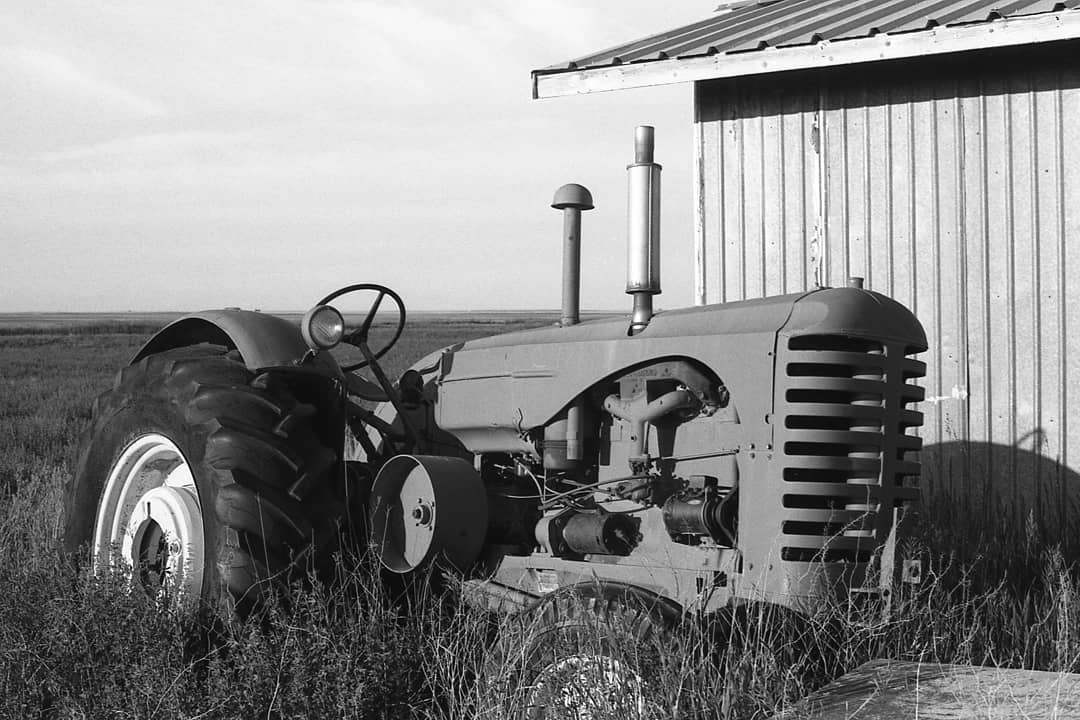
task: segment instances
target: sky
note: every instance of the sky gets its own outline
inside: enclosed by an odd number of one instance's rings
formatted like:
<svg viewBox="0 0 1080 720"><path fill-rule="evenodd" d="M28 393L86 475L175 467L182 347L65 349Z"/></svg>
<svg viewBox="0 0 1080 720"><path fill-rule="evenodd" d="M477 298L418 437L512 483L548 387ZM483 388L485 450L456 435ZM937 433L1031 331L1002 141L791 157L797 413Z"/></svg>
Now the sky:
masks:
<svg viewBox="0 0 1080 720"><path fill-rule="evenodd" d="M67 1L7 0L0 13L0 312L184 311L227 306L301 311L338 286L375 281L396 288L410 309L434 311L556 308L560 301L562 215L549 207L554 190L570 181L589 187L597 208L583 215L582 305L594 309L629 309L625 288L626 173L636 124L656 126L656 160L663 165L661 308L692 304L691 87L679 85L532 101L530 71L707 17L717 0L661 3L638 0L476 0L468 3L362 0Z"/></svg>

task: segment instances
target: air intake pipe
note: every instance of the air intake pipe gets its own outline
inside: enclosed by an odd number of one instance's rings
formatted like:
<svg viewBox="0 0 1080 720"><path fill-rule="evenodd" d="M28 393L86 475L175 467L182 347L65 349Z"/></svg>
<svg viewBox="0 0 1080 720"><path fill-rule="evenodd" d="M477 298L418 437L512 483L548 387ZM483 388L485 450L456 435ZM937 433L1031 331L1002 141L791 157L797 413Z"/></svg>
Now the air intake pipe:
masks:
<svg viewBox="0 0 1080 720"><path fill-rule="evenodd" d="M550 207L564 212L563 248L562 314L560 322L561 326L577 325L580 321L580 253L581 213L594 208L590 192L582 185L572 183L560 187L555 194Z"/></svg>
<svg viewBox="0 0 1080 720"><path fill-rule="evenodd" d="M626 293L633 295L633 311L628 334L635 335L647 327L653 314L652 296L661 293L660 280L660 180L661 166L654 162L654 128L650 126L637 126L635 133L635 162L627 167L628 175L628 260Z"/></svg>

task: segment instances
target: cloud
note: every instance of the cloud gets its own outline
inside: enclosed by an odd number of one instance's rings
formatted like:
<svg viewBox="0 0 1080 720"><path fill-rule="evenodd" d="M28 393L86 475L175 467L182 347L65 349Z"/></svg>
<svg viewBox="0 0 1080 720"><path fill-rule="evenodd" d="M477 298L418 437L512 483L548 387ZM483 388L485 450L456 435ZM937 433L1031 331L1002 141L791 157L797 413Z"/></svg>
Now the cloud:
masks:
<svg viewBox="0 0 1080 720"><path fill-rule="evenodd" d="M65 103L82 107L97 106L141 117L160 117L166 114L165 107L154 100L131 93L79 67L63 56L38 48L23 46L0 48L0 92L12 103L31 94L52 96L59 104Z"/></svg>
<svg viewBox="0 0 1080 720"><path fill-rule="evenodd" d="M248 305L298 308L338 281L379 280L397 286L416 307L501 307L557 303L559 217L548 205L554 189L568 180L587 184L598 201L586 221L586 257L594 272L582 291L588 305L622 302L620 282L608 265L621 265L626 164L634 123L657 123L665 169L665 201L688 208L689 110L686 88L612 93L541 104L530 100L529 72L706 13L712 4L704 1L697 10L654 5L646 0L515 0L457 4L412 0L209 0L84 3L17 0L0 11L0 96L11 101L0 115L0 194L6 198L0 234L9 244L6 272L26 279L0 298L0 307L92 309ZM665 232L679 227L666 217ZM171 288L167 298L154 283Z"/></svg>

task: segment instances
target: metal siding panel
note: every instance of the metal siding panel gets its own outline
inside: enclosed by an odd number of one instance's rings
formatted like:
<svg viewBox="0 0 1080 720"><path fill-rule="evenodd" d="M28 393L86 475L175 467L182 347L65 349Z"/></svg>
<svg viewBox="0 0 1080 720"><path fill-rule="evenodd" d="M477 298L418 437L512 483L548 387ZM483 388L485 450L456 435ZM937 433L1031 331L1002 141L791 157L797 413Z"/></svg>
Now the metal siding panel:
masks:
<svg viewBox="0 0 1080 720"><path fill-rule="evenodd" d="M1063 469L1058 463L1063 445L1063 421L1068 410L1062 401L1062 392L1067 379L1063 372L1062 359L1067 356L1062 319L1064 308L1059 269L1063 265L1062 189L1061 157L1063 152L1060 133L1062 119L1060 114L1061 78L1059 72L1048 72L1037 78L1034 85L1034 117L1033 136L1037 139L1034 193L1038 204L1035 218L1038 228L1036 252L1033 262L1037 280L1036 300L1038 305L1039 329L1037 336L1040 396L1036 424L1039 432L1033 437L1033 451L1050 462L1040 461L1037 469L1039 482L1049 488L1043 499L1044 512L1054 514L1058 527L1065 521L1064 508L1068 505Z"/></svg>
<svg viewBox="0 0 1080 720"><path fill-rule="evenodd" d="M892 206L890 210L892 274L890 280L891 296L915 311L914 217L913 186L915 149L910 90L905 84L890 89L889 125L891 130L892 145L890 153Z"/></svg>
<svg viewBox="0 0 1080 720"><path fill-rule="evenodd" d="M951 399L937 403L940 441L955 441L963 438L964 404L952 400L964 388L964 374L961 368L963 349L966 343L963 325L963 315L959 310L963 303L963 291L957 281L961 274L961 264L958 257L958 249L963 247L962 225L957 221L963 213L962 185L959 175L957 152L963 145L962 135L957 126L959 122L955 80L942 80L934 89L933 107L934 141L932 148L934 166L933 170L935 261L929 270L933 276L930 293L934 299L935 319L938 328L937 369L939 380L940 396Z"/></svg>
<svg viewBox="0 0 1080 720"><path fill-rule="evenodd" d="M845 125L845 154L844 163L845 185L845 262L843 275L833 280L834 284L843 285L852 276L866 277L866 271L868 254L866 246L867 240L866 227L869 216L869 203L867 177L869 160L865 151L868 130L866 120L865 97L865 85L861 87L849 87L843 104L851 109L844 113Z"/></svg>
<svg viewBox="0 0 1080 720"><path fill-rule="evenodd" d="M911 308L921 320L931 345L931 351L924 359L927 363L927 373L922 383L928 398L939 398L944 394L941 381L941 352L935 345L941 336L940 299L937 293L938 284L937 267L940 261L938 227L937 127L935 100L924 90L912 88L910 141L913 161L910 169L911 195L911 230L912 236L910 260L914 294ZM938 442L942 437L942 420L939 403L926 403L922 408L925 414L923 433L928 442ZM939 464L924 463L928 476L933 479L943 477L942 466L944 459L941 454L930 457Z"/></svg>
<svg viewBox="0 0 1080 720"><path fill-rule="evenodd" d="M937 400L934 404L935 442L944 444L942 451L932 453L939 484L948 487L953 498L966 495L956 480L965 477L969 454L963 442L967 423L966 380L966 350L967 342L965 314L961 309L966 304L966 288L960 280L964 274L963 255L966 243L962 220L965 208L965 196L962 177L963 125L955 80L949 78L936 82L930 102L933 142L930 149L933 156L933 183L927 183L932 192L934 253L932 262L923 262L920 271L930 275L928 284L937 331L931 342L934 371L937 375Z"/></svg>
<svg viewBox="0 0 1080 720"><path fill-rule="evenodd" d="M992 463L988 441L991 437L990 419L992 406L989 394L991 349L989 327L989 273L990 269L986 158L985 102L980 92L980 82L966 78L960 86L960 111L963 128L963 145L961 149L962 185L965 198L962 226L963 245L957 250L963 254L965 274L961 281L965 294L963 303L958 310L966 319L966 379L964 390L967 396L966 446L964 450L968 482L978 484L965 494L973 498L974 509L982 510L990 490L989 476Z"/></svg>
<svg viewBox="0 0 1080 720"><path fill-rule="evenodd" d="M893 260L892 255L892 194L893 180L891 115L886 89L871 84L868 89L865 125L867 129L865 153L864 182L868 195L868 211L864 230L868 245L868 261L865 273L867 287L891 296L893 292L892 281Z"/></svg>
<svg viewBox="0 0 1080 720"><path fill-rule="evenodd" d="M986 143L986 192L988 256L987 280L988 290L987 314L989 355L987 365L987 385L981 388L973 387L971 392L982 392L987 394L990 441L1005 447L1004 451L995 455L992 470L1003 471L1012 475L1015 469L1015 431L1012 401L1014 394L1014 334L1012 307L1013 270L1012 155L1008 148L1012 141L1011 99L1001 78L988 77L983 83Z"/></svg>
<svg viewBox="0 0 1080 720"><path fill-rule="evenodd" d="M721 122L719 112L723 99L719 93L707 90L704 86L695 86L695 99L697 110L695 133L698 138L698 180L700 187L698 230L701 234L701 265L695 270L703 287L699 289L700 299L706 304L720 301L723 281L722 266L722 245L716 239L721 236L724 188L722 175L719 170L723 165L720 155Z"/></svg>
<svg viewBox="0 0 1080 720"><path fill-rule="evenodd" d="M1030 77L1012 77L1009 83L1011 106L1013 185L1011 189L1013 213L1013 282L1012 305L1014 333L1013 403L1016 455L1014 470L1015 486L1022 497L1022 505L1040 507L1040 489L1034 455L1023 450L1038 449L1034 444L1038 431L1040 370L1038 341L1040 320L1037 299L1038 276L1037 265L1033 261L1038 243L1037 139L1034 134L1034 99Z"/></svg>
<svg viewBox="0 0 1080 720"><path fill-rule="evenodd" d="M1059 221L1060 243L1058 252L1063 258L1057 283L1064 288L1061 320L1063 327L1062 341L1068 343L1068 347L1061 355L1062 362L1059 371L1066 377L1060 402L1067 408L1080 397L1080 285L1080 255L1075 244L1080 236L1080 69L1074 64L1063 65L1063 89L1061 98L1060 163L1059 169L1063 179L1058 188L1059 205L1062 209ZM1065 442L1061 452L1061 464L1070 468L1070 475L1080 469L1080 424L1071 420L1069 412L1061 414ZM1080 479L1074 475L1065 479L1074 487L1071 499L1075 501L1075 487Z"/></svg>
<svg viewBox="0 0 1080 720"><path fill-rule="evenodd" d="M719 150L724 153L724 184L728 191L724 195L724 232L723 236L724 250L724 292L723 301L741 300L746 297L746 186L745 156L743 151L746 120L739 118L725 119L724 138ZM740 86L736 107L741 107L744 99Z"/></svg>
<svg viewBox="0 0 1080 720"><path fill-rule="evenodd" d="M764 297L784 293L786 270L786 256L784 252L784 228L786 217L786 204L789 200L786 183L786 163L783 129L784 119L782 108L783 95L774 88L761 90L763 101L761 109L760 140L762 148L761 186L759 195L762 244L762 284L761 293Z"/></svg>
<svg viewBox="0 0 1080 720"><path fill-rule="evenodd" d="M743 221L745 204L744 199L742 139L743 131L743 120L735 116L734 110L743 99L739 92L729 108L724 109L721 140L719 144L721 182L724 189L722 200L723 207L721 230L719 241L722 248L722 265L723 281L719 301L724 302L746 298L743 266L744 228Z"/></svg>
<svg viewBox="0 0 1080 720"><path fill-rule="evenodd" d="M706 125L702 123L702 114L700 86L694 85L692 99L692 111L693 123L692 134L693 152L692 159L693 177L692 200L694 207L694 304L698 306L705 304L705 290L707 283L706 273L709 266L706 261L707 245L705 239L707 234L704 226L707 216L704 205L707 194L705 175L707 164L704 160L703 132Z"/></svg>
<svg viewBox="0 0 1080 720"><path fill-rule="evenodd" d="M730 190L726 174L727 163L724 154L726 125L721 115L722 109L716 109L716 120L712 122L706 141L711 142L713 167L708 170L709 175L715 179L715 212L707 229L714 234L714 240L710 243L707 251L715 264L709 269L716 281L706 288L707 303L722 302L726 295L727 284L724 234L726 229L728 197ZM705 201L711 204L714 200L710 198ZM721 101L726 96L720 96Z"/></svg>
<svg viewBox="0 0 1080 720"><path fill-rule="evenodd" d="M826 238L828 230L825 184L827 178L825 155L824 108L826 93L824 87L815 88L816 94L815 102L811 115L811 134L810 141L812 152L808 169L808 179L812 204L812 232L809 240L808 259L811 281L815 286L823 283L826 248Z"/></svg>
<svg viewBox="0 0 1080 720"><path fill-rule="evenodd" d="M821 152L823 159L823 196L822 219L823 226L821 256L821 284L832 286L843 283L846 276L847 211L848 195L846 166L847 162L845 109L835 88L829 87L823 97L821 141Z"/></svg>
<svg viewBox="0 0 1080 720"><path fill-rule="evenodd" d="M1070 250L1068 239L1077 237L1080 230L1080 157L1080 69L1073 65L1064 67L1059 76L1059 87L1055 99L1055 141L1058 181L1055 194L1055 221L1057 238L1055 257L1057 264L1056 283L1061 301L1057 319L1060 351L1057 357L1058 375L1062 378L1057 393L1057 401L1062 410L1058 417L1060 441L1057 460L1063 495L1061 501L1062 507L1073 507L1069 500L1075 499L1075 478L1069 478L1070 461L1075 463L1080 449L1080 434L1076 423L1071 422L1068 410L1070 403L1080 396L1080 369L1077 365L1078 352L1076 346L1078 313L1075 309L1080 301L1080 283L1076 282L1078 266L1075 250ZM1067 483L1073 487L1072 497L1066 497L1064 493Z"/></svg>
<svg viewBox="0 0 1080 720"><path fill-rule="evenodd" d="M766 242L765 231L765 197L767 150L764 142L765 110L764 99L755 82L749 82L744 85L742 106L747 108L749 116L743 120L742 142L740 148L743 168L742 177L742 207L741 232L743 257L743 287L741 298L766 296L765 269Z"/></svg>
<svg viewBox="0 0 1080 720"><path fill-rule="evenodd" d="M816 167L817 159L811 138L816 102L816 93L809 95L785 88L785 107L783 121L785 195L773 200L773 205L781 205L783 209L783 230L782 237L785 273L782 293L791 293L804 290L810 286L813 273L808 252L808 239L812 237L815 221L812 200L817 188L809 174Z"/></svg>
<svg viewBox="0 0 1080 720"><path fill-rule="evenodd" d="M818 99L817 89L794 83L764 94L752 79L732 83L715 83L699 87L697 134L700 138L701 228L705 238L702 255L707 266L697 271L705 283L705 302L723 302L800 291L814 285L813 256L807 239L812 238L817 220L816 202L818 161L814 138L814 120Z"/></svg>

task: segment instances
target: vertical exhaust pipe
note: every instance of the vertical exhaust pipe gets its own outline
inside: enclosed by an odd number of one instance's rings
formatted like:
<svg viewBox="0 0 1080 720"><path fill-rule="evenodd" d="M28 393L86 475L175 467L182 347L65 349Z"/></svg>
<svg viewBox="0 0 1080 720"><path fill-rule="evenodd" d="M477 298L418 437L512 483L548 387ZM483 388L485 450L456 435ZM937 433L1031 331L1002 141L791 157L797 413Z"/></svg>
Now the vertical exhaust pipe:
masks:
<svg viewBox="0 0 1080 720"><path fill-rule="evenodd" d="M652 296L661 293L660 280L660 180L661 166L654 162L654 128L650 126L637 126L635 133L635 162L627 166L628 176L628 257L626 293L633 295L633 311L628 335L634 335L645 329L653 316L653 305Z"/></svg>
<svg viewBox="0 0 1080 720"><path fill-rule="evenodd" d="M570 183L561 187L556 191L550 207L564 211L563 247L562 306L561 326L577 325L580 321L580 241L581 213L594 208L590 192L582 185Z"/></svg>

